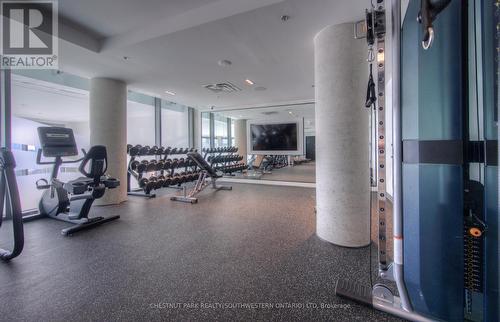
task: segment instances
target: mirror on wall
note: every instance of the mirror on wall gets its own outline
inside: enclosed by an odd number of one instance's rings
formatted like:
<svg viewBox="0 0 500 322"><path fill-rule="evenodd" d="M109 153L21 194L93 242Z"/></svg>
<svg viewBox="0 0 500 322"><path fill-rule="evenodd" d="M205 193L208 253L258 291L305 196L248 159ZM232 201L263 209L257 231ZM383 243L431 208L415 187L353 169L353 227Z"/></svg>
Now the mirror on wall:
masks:
<svg viewBox="0 0 500 322"><path fill-rule="evenodd" d="M224 176L236 179L264 180L290 182L315 183L315 111L313 103L303 103L299 104L235 109L202 113L202 128L204 147L214 149L234 146L238 148L238 152L213 153L211 160L220 162L219 167L230 169ZM246 167L237 166L245 163ZM230 167L234 166L234 172Z"/></svg>

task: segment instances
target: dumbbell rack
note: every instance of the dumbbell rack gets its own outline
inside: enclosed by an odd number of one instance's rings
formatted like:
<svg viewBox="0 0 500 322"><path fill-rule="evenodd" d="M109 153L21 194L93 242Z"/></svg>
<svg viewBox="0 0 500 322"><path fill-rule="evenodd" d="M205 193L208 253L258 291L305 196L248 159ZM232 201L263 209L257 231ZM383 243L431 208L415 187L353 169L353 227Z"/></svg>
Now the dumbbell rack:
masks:
<svg viewBox="0 0 500 322"><path fill-rule="evenodd" d="M169 148L143 146L138 145L134 147L129 145L127 149L130 157L127 174L127 191L128 195L153 198L157 195L151 191L163 188L168 188L181 189L182 183L191 182L197 180L199 175L196 164L186 158L179 158L169 159L169 156L176 155L186 155L187 153L196 151L195 149ZM139 188L131 189L131 181L133 177L139 184ZM152 160L136 160L143 157L156 157ZM152 173L158 174L158 178L154 175L148 178L145 176ZM184 169L184 173L175 173L180 169Z"/></svg>
<svg viewBox="0 0 500 322"><path fill-rule="evenodd" d="M223 147L221 148L209 148L203 149L204 158L215 170L220 171L225 175L234 176L234 172L242 171L247 169L247 165L238 161L243 161L243 156L237 154L238 148L236 147Z"/></svg>

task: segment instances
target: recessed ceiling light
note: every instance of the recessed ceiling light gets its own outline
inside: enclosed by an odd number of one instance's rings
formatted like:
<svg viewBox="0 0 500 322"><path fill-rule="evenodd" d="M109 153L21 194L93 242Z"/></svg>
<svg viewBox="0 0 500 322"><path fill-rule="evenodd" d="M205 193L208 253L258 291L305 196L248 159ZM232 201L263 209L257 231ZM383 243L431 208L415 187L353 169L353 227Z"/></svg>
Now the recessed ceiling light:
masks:
<svg viewBox="0 0 500 322"><path fill-rule="evenodd" d="M290 18L290 16L288 15L282 15L281 18L282 21L285 22L289 20Z"/></svg>
<svg viewBox="0 0 500 322"><path fill-rule="evenodd" d="M249 79L245 79L245 82L249 85L254 85L254 82L253 81Z"/></svg>
<svg viewBox="0 0 500 322"><path fill-rule="evenodd" d="M129 60L131 58L128 56L123 56L124 61L125 60Z"/></svg>
<svg viewBox="0 0 500 322"><path fill-rule="evenodd" d="M177 94L176 93L171 91L166 90L165 93L173 96Z"/></svg>
<svg viewBox="0 0 500 322"><path fill-rule="evenodd" d="M227 67L232 65L232 62L230 60L222 59L224 60L219 60L218 63L219 66L223 67Z"/></svg>

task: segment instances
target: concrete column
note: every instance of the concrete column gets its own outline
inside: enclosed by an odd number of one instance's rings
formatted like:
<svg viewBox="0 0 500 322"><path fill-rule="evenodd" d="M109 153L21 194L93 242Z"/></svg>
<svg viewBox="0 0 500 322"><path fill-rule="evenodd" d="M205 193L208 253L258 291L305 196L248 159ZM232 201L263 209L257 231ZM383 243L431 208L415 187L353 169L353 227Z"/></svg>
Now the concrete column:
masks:
<svg viewBox="0 0 500 322"><path fill-rule="evenodd" d="M194 148L198 149L198 151L201 151L201 138L202 134L201 129L201 112L197 109L193 109L193 126L194 144Z"/></svg>
<svg viewBox="0 0 500 322"><path fill-rule="evenodd" d="M108 164L107 174L120 180L121 184L118 188L107 190L103 198L96 200L96 205L102 205L117 204L127 200L126 182L127 164L126 146L127 144L127 123L126 119L127 111L127 87L124 82L117 80L105 78L92 78L90 84L90 145L103 145L107 148Z"/></svg>
<svg viewBox="0 0 500 322"><path fill-rule="evenodd" d="M237 147L238 147L238 154L242 155L244 157L243 158L242 162L247 163L247 121L245 120L235 120L234 132L235 142L232 144Z"/></svg>
<svg viewBox="0 0 500 322"><path fill-rule="evenodd" d="M368 68L366 60L366 41L353 39L353 24L348 23L326 27L315 36L314 43L315 48L316 144L316 197L317 201L316 232L320 238L337 245L349 247L362 247L370 244L369 209L370 180L369 173L369 151L368 147L369 131L369 111L364 106Z"/></svg>

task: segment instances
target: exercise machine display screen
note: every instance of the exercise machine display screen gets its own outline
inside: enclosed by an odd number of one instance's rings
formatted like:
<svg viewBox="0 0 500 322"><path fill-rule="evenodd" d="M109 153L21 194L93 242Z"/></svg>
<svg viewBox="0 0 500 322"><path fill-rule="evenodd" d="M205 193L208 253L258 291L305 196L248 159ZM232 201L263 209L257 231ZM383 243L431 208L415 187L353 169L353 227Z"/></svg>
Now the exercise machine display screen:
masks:
<svg viewBox="0 0 500 322"><path fill-rule="evenodd" d="M250 129L252 149L255 151L296 151L298 148L298 132L297 123L284 123L282 124L251 124Z"/></svg>

